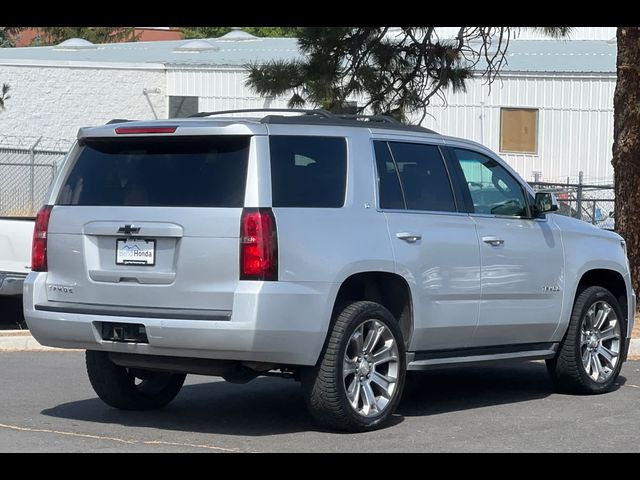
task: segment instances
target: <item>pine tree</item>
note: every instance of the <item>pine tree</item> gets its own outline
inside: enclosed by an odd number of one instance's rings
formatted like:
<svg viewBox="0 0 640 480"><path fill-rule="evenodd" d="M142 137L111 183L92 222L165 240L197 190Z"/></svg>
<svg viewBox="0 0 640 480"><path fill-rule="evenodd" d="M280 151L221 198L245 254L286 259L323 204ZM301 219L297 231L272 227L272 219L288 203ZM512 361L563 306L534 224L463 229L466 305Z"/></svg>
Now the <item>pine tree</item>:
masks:
<svg viewBox="0 0 640 480"><path fill-rule="evenodd" d="M408 114L418 113L420 123L424 118L431 99L447 90L454 92L465 89L465 81L471 77L473 71L480 69L490 83L496 78L504 62L509 42L520 29L516 27L461 27L454 39L442 39L438 37L436 27L401 27L398 33L392 33L390 27L306 27L301 29L298 38L302 59L290 61L274 61L264 65L250 64L247 84L260 95L269 96L290 95L289 107L298 107L308 104L335 112L343 112L351 98L364 99L359 111L369 110L376 114L389 114L404 120ZM569 27L539 27L542 33L559 37L569 33Z"/></svg>

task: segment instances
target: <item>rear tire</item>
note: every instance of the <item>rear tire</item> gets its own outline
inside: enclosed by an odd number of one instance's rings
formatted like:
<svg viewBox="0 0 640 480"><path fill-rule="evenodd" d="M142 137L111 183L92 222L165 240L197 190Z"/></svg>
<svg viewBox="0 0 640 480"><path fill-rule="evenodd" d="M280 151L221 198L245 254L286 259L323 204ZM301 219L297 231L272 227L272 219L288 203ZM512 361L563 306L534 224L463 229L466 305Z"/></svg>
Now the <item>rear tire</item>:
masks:
<svg viewBox="0 0 640 480"><path fill-rule="evenodd" d="M179 392L187 375L125 368L115 364L109 359L108 352L90 351L89 349L86 353L86 366L89 379L94 390L101 400L113 407L125 410L150 410L162 408L172 401Z"/></svg>
<svg viewBox="0 0 640 480"><path fill-rule="evenodd" d="M359 301L346 306L338 316L332 328L317 365L304 371L302 375L302 382L307 406L314 419L320 424L331 429L359 432L380 428L394 412L400 400L405 380L406 361L404 341L398 323L391 313L382 305L368 301Z"/></svg>
<svg viewBox="0 0 640 480"><path fill-rule="evenodd" d="M558 391L580 394L600 394L610 390L618 376L622 365L626 335L626 322L618 301L607 289L597 286L591 286L580 292L575 301L569 325L556 357L546 361L547 368Z"/></svg>

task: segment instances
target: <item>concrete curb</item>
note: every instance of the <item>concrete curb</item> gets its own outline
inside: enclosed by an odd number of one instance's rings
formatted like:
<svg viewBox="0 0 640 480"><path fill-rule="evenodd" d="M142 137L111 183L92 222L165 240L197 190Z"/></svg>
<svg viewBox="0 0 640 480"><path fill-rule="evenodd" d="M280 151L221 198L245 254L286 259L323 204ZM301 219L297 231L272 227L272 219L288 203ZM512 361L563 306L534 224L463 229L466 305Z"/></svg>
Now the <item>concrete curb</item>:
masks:
<svg viewBox="0 0 640 480"><path fill-rule="evenodd" d="M0 331L0 352L36 351L64 351L61 349L43 346L37 342L27 330L9 330L5 331Z"/></svg>
<svg viewBox="0 0 640 480"><path fill-rule="evenodd" d="M68 351L68 349L61 349L43 346L36 341L27 330L6 330L0 332L0 352L33 351ZM632 339L630 345L629 354L629 358L640 359L640 339Z"/></svg>

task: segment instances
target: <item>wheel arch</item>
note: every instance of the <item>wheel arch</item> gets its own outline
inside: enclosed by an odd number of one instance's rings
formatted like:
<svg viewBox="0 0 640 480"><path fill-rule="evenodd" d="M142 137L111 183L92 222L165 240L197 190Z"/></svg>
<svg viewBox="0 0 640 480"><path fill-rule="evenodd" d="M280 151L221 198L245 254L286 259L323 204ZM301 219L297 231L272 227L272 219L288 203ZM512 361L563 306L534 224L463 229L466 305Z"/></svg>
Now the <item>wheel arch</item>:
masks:
<svg viewBox="0 0 640 480"><path fill-rule="evenodd" d="M574 292L573 301L586 288L590 286L599 286L605 288L610 291L619 302L627 324L629 323L628 312L628 308L629 302L627 285L624 276L616 270L605 268L595 268L586 271L582 274Z"/></svg>
<svg viewBox="0 0 640 480"><path fill-rule="evenodd" d="M365 300L371 301L381 304L390 311L399 324L407 350L412 337L414 322L414 310L411 291L409 284L405 278L396 273L381 271L364 271L351 274L341 284L337 292L332 311L330 330L337 315L348 304L356 301Z"/></svg>
<svg viewBox="0 0 640 480"><path fill-rule="evenodd" d="M569 320L576 300L582 291L590 286L599 286L605 288L610 291L618 301L621 309L626 326L626 336L628 340L631 336L631 331L633 327L635 303L628 276L619 270L608 265L596 265L591 268L586 268L580 272L576 277L578 279L572 291L567 293L563 310L562 320L553 337L559 342L565 335L569 325Z"/></svg>

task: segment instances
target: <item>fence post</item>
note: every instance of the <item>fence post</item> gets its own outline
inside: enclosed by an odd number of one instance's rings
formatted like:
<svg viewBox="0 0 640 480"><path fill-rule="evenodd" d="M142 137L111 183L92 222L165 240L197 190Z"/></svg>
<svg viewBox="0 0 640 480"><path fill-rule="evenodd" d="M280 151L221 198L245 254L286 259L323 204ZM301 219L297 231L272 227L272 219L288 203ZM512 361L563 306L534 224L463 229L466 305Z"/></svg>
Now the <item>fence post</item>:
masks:
<svg viewBox="0 0 640 480"><path fill-rule="evenodd" d="M35 149L42 139L42 136L38 138L38 139L29 150L30 162L30 181L29 196L30 214L32 215L34 212L35 185Z"/></svg>
<svg viewBox="0 0 640 480"><path fill-rule="evenodd" d="M578 219L582 219L582 207L583 187L582 189L583 181L583 171L579 171L579 178L578 182L576 202L577 216Z"/></svg>

